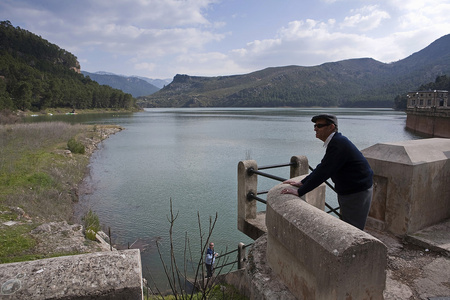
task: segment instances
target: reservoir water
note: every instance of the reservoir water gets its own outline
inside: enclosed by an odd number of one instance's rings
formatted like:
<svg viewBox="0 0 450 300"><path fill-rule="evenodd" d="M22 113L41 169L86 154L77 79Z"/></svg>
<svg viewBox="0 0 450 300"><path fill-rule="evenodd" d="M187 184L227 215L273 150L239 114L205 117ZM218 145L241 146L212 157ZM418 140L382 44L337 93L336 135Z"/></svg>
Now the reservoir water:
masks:
<svg viewBox="0 0 450 300"><path fill-rule="evenodd" d="M172 201L174 213L178 214L174 227L173 239L179 263L195 266L200 250L199 216L204 240L207 234L210 217L217 215L217 221L211 239L216 244L216 251L224 253L227 249L235 249L240 241L247 244L253 241L237 230L237 166L239 161L249 159L256 160L259 166L288 163L292 155L306 155L312 168L318 164L324 153L323 143L315 137L311 116L324 112L336 114L339 120L339 130L352 141L360 150L378 143L416 139L421 138L405 130L406 113L385 109L259 108L201 108L197 109L150 109L132 114L105 115L82 119L76 122L119 124L126 129L108 138L93 155L90 165L90 174L84 181L88 188L81 197L78 209L92 209L99 217L104 228L110 227L114 242L120 245L130 244L138 239L149 246L141 253L144 275L156 278L158 285L164 285L165 277L155 241L160 243L163 258L168 262L170 201ZM257 188L265 191L279 182L260 179ZM184 259L183 254L188 236L193 259ZM281 168L270 172L285 178L289 176L289 168ZM336 202L335 196L327 189L327 202ZM263 204L258 204L260 210L264 210Z"/></svg>

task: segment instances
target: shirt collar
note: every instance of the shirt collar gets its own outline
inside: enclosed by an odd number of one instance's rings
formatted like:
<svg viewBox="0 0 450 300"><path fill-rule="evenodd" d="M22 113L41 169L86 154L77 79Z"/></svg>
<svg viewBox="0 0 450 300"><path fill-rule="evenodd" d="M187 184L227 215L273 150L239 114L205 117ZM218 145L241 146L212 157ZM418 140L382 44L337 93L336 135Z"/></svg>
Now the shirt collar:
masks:
<svg viewBox="0 0 450 300"><path fill-rule="evenodd" d="M325 141L323 147L326 148L327 148L328 145L333 136L334 136L335 132L332 132Z"/></svg>

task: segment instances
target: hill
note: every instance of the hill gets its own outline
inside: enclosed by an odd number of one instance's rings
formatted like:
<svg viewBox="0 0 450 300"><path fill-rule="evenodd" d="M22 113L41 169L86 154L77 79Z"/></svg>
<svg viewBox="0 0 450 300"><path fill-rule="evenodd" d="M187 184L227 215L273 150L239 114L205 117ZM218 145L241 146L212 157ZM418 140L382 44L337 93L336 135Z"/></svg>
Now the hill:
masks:
<svg viewBox="0 0 450 300"><path fill-rule="evenodd" d="M154 79L146 77L138 76L132 76L141 79L148 82L149 83L157 87L160 89L169 84L172 80L173 79Z"/></svg>
<svg viewBox="0 0 450 300"><path fill-rule="evenodd" d="M126 93L128 93L135 97L143 96L152 94L156 92L160 89L147 81L137 77L133 76L128 77L119 75L101 72L91 73L84 71L80 72L85 76L89 76L93 80L97 82L102 85L107 85L113 88L119 89Z"/></svg>
<svg viewBox="0 0 450 300"><path fill-rule="evenodd" d="M8 21L0 21L0 109L42 111L48 108L66 107L77 109L107 108L120 109L127 109L134 108L136 99L131 95L105 85L100 85L96 82L84 77L80 72L80 65L75 56L69 52L26 30L14 26Z"/></svg>
<svg viewBox="0 0 450 300"><path fill-rule="evenodd" d="M437 40L424 49L402 60L387 64L368 58L352 59L327 63L317 66L309 67L295 66L273 67L243 75L208 77L200 77L177 74L171 83L152 95L138 98L138 105L145 107L276 107L287 106L300 107L317 106L328 107L332 106L347 107L393 107L395 97L415 89L422 84L433 81L438 76L450 74L450 35L446 35Z"/></svg>

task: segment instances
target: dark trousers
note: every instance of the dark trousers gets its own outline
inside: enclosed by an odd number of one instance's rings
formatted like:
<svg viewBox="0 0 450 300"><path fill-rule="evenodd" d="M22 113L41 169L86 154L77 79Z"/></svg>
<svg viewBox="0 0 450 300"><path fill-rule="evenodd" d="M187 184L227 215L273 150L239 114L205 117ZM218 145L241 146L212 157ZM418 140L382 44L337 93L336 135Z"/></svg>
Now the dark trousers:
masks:
<svg viewBox="0 0 450 300"><path fill-rule="evenodd" d="M373 195L373 186L365 191L347 195L338 195L338 200L340 208L341 219L346 222L362 230L364 229L369 212L372 199Z"/></svg>
<svg viewBox="0 0 450 300"><path fill-rule="evenodd" d="M207 273L207 277L209 277L207 278L212 277L213 271L213 265L211 264L206 264L205 262Z"/></svg>

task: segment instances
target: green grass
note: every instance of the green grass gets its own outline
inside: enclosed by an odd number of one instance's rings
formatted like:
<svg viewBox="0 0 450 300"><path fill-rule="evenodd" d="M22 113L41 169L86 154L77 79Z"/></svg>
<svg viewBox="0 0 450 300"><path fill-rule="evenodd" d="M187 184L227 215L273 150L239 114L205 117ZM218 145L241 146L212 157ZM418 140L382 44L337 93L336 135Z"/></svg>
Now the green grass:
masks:
<svg viewBox="0 0 450 300"><path fill-rule="evenodd" d="M33 225L16 225L5 228L7 229L0 230L0 263L6 263L19 261L24 260L29 260L27 259L36 255L28 255L27 251L35 246L35 241L29 233L33 229Z"/></svg>
<svg viewBox="0 0 450 300"><path fill-rule="evenodd" d="M101 229L101 228L98 215L97 215L91 210L87 211L89 212L81 219L83 220L86 232L86 237L89 239L94 241L96 239L96 235Z"/></svg>
<svg viewBox="0 0 450 300"><path fill-rule="evenodd" d="M0 224L0 263L21 261L46 257L46 253L38 253L34 250L35 244L33 237L29 234L31 230L42 223L56 221L71 221L73 214L73 203L79 200L76 192L78 183L84 178L89 159L88 154L77 154L67 155L68 140L73 139L80 144L95 137L101 140L102 126L97 125L95 129L93 125L73 125L61 122L49 122L47 123L22 123L10 125L0 125L0 223L17 220L25 221L23 216L18 216L14 208L18 207L24 211L28 220L27 224L8 226Z"/></svg>
<svg viewBox="0 0 450 300"><path fill-rule="evenodd" d="M41 123L8 125L0 126L0 135L3 141L0 145L0 204L8 206L19 206L30 215L52 220L66 220L71 217L72 209L71 204L73 200L69 192L82 180L88 161L88 156L74 154L71 158L62 153L67 147L67 142L75 136L88 131L89 127L80 125L72 125L60 122L52 123ZM60 218L54 218L59 214Z"/></svg>
<svg viewBox="0 0 450 300"><path fill-rule="evenodd" d="M190 294L186 295L185 294L183 298L179 294L177 298L173 295L168 295L162 297L158 295L146 295L144 300L167 300L182 299L199 300L203 299L214 300L221 300L225 299L236 300L248 300L248 298L240 294L238 290L234 287L230 285L224 284L216 284L206 296L200 292L192 295L192 299Z"/></svg>

